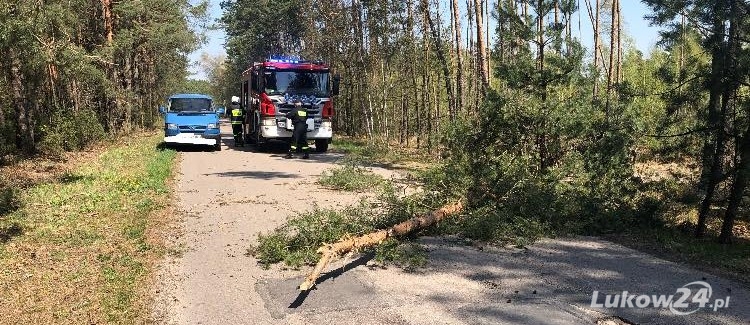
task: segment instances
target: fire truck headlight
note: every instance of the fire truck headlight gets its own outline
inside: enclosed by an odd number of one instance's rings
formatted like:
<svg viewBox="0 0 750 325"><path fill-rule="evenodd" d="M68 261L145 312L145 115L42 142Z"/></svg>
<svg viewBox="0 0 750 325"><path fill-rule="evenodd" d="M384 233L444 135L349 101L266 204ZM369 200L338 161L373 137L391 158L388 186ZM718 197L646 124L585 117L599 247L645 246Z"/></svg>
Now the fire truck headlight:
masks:
<svg viewBox="0 0 750 325"><path fill-rule="evenodd" d="M178 128L177 124L171 123L167 123L166 126L167 129L172 130L177 130Z"/></svg>
<svg viewBox="0 0 750 325"><path fill-rule="evenodd" d="M332 128L332 122L330 121L324 121L321 123L321 127L324 128Z"/></svg>

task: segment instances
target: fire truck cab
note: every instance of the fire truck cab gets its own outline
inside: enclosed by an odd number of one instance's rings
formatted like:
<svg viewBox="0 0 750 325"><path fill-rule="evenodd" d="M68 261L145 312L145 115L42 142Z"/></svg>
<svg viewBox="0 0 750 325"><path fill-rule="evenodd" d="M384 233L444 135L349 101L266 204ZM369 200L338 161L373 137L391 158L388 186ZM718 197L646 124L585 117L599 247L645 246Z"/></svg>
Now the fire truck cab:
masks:
<svg viewBox="0 0 750 325"><path fill-rule="evenodd" d="M333 96L338 95L339 82L338 77L331 78L329 67L319 61L306 61L297 57L281 56L272 56L263 62L255 63L242 74L241 105L246 111L244 130L247 142L254 143L261 150L265 150L269 141L274 139L291 142L292 132L287 123L285 115L292 109L294 100L300 100L309 113L307 140L314 140L316 152L326 152L333 136L332 120L334 113Z"/></svg>

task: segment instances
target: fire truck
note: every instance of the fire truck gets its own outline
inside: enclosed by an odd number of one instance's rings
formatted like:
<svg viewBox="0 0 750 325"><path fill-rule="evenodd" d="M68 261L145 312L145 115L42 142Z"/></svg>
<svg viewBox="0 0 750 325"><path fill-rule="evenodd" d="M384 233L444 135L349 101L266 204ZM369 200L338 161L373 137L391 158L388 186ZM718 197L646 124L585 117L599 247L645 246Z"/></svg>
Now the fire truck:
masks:
<svg viewBox="0 0 750 325"><path fill-rule="evenodd" d="M335 113L333 99L339 92L339 76L331 78L329 66L320 61L306 61L298 57L284 56L271 56L263 62L256 62L242 74L240 105L246 110L244 128L246 142L255 144L259 150L265 151L270 140L291 141L292 135L291 123L287 123L285 115L292 109L295 101L299 99L308 112L308 121L307 138L314 141L316 152L326 152L333 136L332 119Z"/></svg>

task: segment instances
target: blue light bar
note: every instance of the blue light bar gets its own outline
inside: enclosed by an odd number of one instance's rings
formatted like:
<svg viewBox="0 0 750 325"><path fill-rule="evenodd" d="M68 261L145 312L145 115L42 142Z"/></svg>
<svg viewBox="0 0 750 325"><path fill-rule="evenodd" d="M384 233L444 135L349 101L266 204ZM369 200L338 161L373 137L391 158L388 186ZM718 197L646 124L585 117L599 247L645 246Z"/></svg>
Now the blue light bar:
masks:
<svg viewBox="0 0 750 325"><path fill-rule="evenodd" d="M278 55L270 55L268 61L267 59L268 62L283 63L300 63L304 61L298 56L292 56L280 55L276 54Z"/></svg>

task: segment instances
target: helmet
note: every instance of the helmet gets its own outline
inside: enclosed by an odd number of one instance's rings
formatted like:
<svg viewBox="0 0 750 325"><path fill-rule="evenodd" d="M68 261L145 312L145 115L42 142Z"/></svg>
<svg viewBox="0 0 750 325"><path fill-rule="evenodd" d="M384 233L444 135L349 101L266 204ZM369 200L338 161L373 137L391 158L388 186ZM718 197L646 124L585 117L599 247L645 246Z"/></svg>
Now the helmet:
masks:
<svg viewBox="0 0 750 325"><path fill-rule="evenodd" d="M234 104L239 104L240 100L241 99L237 96L232 96L231 99L231 103Z"/></svg>

